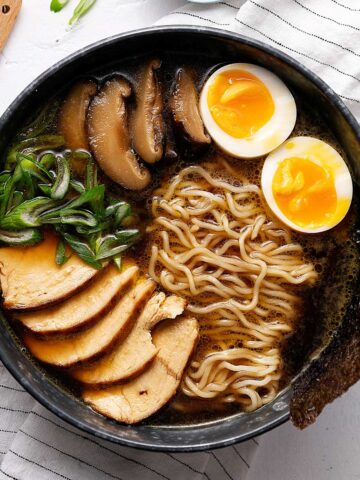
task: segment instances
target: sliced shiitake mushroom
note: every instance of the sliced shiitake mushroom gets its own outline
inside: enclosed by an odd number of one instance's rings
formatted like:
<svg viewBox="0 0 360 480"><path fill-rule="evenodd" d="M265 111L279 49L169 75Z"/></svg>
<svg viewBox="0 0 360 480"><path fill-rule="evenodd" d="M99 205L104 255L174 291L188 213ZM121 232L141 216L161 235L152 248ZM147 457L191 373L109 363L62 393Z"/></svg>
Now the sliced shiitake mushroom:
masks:
<svg viewBox="0 0 360 480"><path fill-rule="evenodd" d="M169 109L171 113L176 131L177 136L181 138L188 146L197 147L197 148L206 146L210 144L211 140L205 131L203 123L199 112L198 101L198 96L193 73L190 69L184 67L177 70L174 88L169 100Z"/></svg>
<svg viewBox="0 0 360 480"><path fill-rule="evenodd" d="M136 95L137 105L132 117L133 146L142 159L148 163L154 163L162 158L163 152L164 126L162 114L163 110L163 101L161 87L159 80L157 76L157 71L161 65L161 61L157 59L153 59L144 66L140 74Z"/></svg>
<svg viewBox="0 0 360 480"><path fill-rule="evenodd" d="M131 95L131 86L123 77L116 77L111 80L107 81L90 104L88 112L88 130L90 147L97 161L99 166L107 176L117 183L126 188L133 190L142 190L148 185L151 179L149 171L145 168L141 167L135 154L131 149L130 144L130 137L128 127L128 117L125 99Z"/></svg>
<svg viewBox="0 0 360 480"><path fill-rule="evenodd" d="M66 147L73 150L81 149L88 150L89 148L86 127L86 114L91 98L96 94L96 84L90 80L88 81L81 81L75 84L70 90L60 110L58 121L58 131L64 138Z"/></svg>

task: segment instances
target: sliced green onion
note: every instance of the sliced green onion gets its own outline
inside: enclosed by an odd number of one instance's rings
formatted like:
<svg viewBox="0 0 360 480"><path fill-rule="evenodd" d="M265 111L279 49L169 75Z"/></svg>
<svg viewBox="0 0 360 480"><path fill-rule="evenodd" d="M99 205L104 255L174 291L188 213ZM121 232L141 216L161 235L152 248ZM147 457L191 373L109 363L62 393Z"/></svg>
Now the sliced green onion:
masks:
<svg viewBox="0 0 360 480"><path fill-rule="evenodd" d="M11 178L11 174L12 173L4 171L0 176L0 192L3 192L6 184L9 180Z"/></svg>
<svg viewBox="0 0 360 480"><path fill-rule="evenodd" d="M63 233L63 236L66 241L82 260L97 269L102 268L102 263L98 260L96 258L93 251L91 249L88 244L84 242L78 237L67 233Z"/></svg>
<svg viewBox="0 0 360 480"><path fill-rule="evenodd" d="M24 198L28 200L33 199L36 195L36 179L33 177L27 172L23 172L22 182L24 194Z"/></svg>
<svg viewBox="0 0 360 480"><path fill-rule="evenodd" d="M15 231L0 230L0 242L4 243L10 246L28 246L33 245L42 241L42 235L40 230L35 228L31 228L13 232Z"/></svg>
<svg viewBox="0 0 360 480"><path fill-rule="evenodd" d="M96 1L97 0L80 0L75 9L71 18L69 22L70 25L72 25L79 20L82 16L86 14L89 9L93 6Z"/></svg>
<svg viewBox="0 0 360 480"><path fill-rule="evenodd" d="M94 227L97 225L97 221L93 214L89 212L81 210L71 209L59 210L57 216L45 215L41 217L42 224L66 224L78 226L85 226Z"/></svg>
<svg viewBox="0 0 360 480"><path fill-rule="evenodd" d="M47 182L47 179L51 179L50 175L46 168L45 168L39 163L35 159L28 155L27 156L21 153L17 153L17 161L20 165L23 172L26 172L43 182Z"/></svg>
<svg viewBox="0 0 360 480"><path fill-rule="evenodd" d="M86 167L85 178L85 186L86 190L96 187L98 184L98 171L96 163L94 162L92 158L90 158L88 162Z"/></svg>
<svg viewBox="0 0 360 480"><path fill-rule="evenodd" d="M64 264L68 261L70 257L66 256L66 246L64 241L60 238L57 245L55 260L58 265L62 265Z"/></svg>
<svg viewBox="0 0 360 480"><path fill-rule="evenodd" d="M69 188L70 180L70 170L69 165L65 157L58 155L56 158L56 179L51 189L51 198L54 200L62 200L65 196Z"/></svg>
<svg viewBox="0 0 360 480"><path fill-rule="evenodd" d="M52 0L50 6L50 10L56 13L62 10L66 5L69 1L70 0Z"/></svg>
<svg viewBox="0 0 360 480"><path fill-rule="evenodd" d="M119 240L117 239L115 235L109 234L104 237L98 242L96 254L96 258L99 260L108 258L121 253L129 248L129 245L120 244Z"/></svg>
<svg viewBox="0 0 360 480"><path fill-rule="evenodd" d="M51 208L56 204L48 198L44 197L36 197L30 200L27 200L11 210L4 218L0 220L0 228L12 230L20 230L26 227L39 227L42 223L40 216L43 212Z"/></svg>
<svg viewBox="0 0 360 480"><path fill-rule="evenodd" d="M0 218L2 218L12 206L13 193L14 193L16 187L20 182L24 181L26 175L23 171L20 165L17 165L13 173L13 175L8 178L3 186L3 194L2 201L0 205ZM31 177L30 182L32 186Z"/></svg>
<svg viewBox="0 0 360 480"><path fill-rule="evenodd" d="M127 229L129 230L124 230L116 232L115 235L116 239L123 244L128 244L133 242L139 235L139 230L135 229Z"/></svg>
<svg viewBox="0 0 360 480"><path fill-rule="evenodd" d="M98 222L96 226L94 227L89 227L77 226L76 229L79 234L86 235L91 235L97 233L99 233L111 228L113 225L112 219L108 219L102 222Z"/></svg>
<svg viewBox="0 0 360 480"><path fill-rule="evenodd" d="M115 213L115 226L117 227L121 225L123 221L131 215L131 208L129 204L126 204L119 206Z"/></svg>
<svg viewBox="0 0 360 480"><path fill-rule="evenodd" d="M55 164L56 158L54 153L49 152L42 154L39 160L39 164L43 166L45 169L50 170L51 167Z"/></svg>
<svg viewBox="0 0 360 480"><path fill-rule="evenodd" d="M80 194L85 192L85 188L83 184L80 181L72 179L71 181L70 179L70 185L77 193L81 193Z"/></svg>
<svg viewBox="0 0 360 480"><path fill-rule="evenodd" d="M123 270L122 269L122 257L119 255L117 255L113 257L113 262L115 266L116 266L119 271Z"/></svg>
<svg viewBox="0 0 360 480"><path fill-rule="evenodd" d="M22 153L26 155L42 150L49 149L56 149L64 146L64 138L59 135L42 135L40 136L26 139L21 141L12 147L8 153L5 165L5 169L11 169L16 164L17 158L17 153Z"/></svg>
<svg viewBox="0 0 360 480"><path fill-rule="evenodd" d="M99 185L87 190L78 197L69 203L69 208L77 208L86 204L95 205L97 211L101 207L103 208L104 197L105 191L105 185Z"/></svg>
<svg viewBox="0 0 360 480"><path fill-rule="evenodd" d="M52 135L43 135L35 137L27 138L14 145L10 150L7 156L6 168L11 168L16 161L16 157L18 153L22 153L25 155L29 155L38 151L46 149L53 149L62 147L64 144L64 138L59 135Z"/></svg>
<svg viewBox="0 0 360 480"><path fill-rule="evenodd" d="M105 212L105 216L107 217L115 214L118 208L126 206L125 207L131 208L130 207L130 206L127 202L123 201L115 201L115 202L110 204L106 209Z"/></svg>
<svg viewBox="0 0 360 480"><path fill-rule="evenodd" d="M12 199L12 203L11 208L12 208L16 207L22 203L24 199L24 195L23 192L19 191L14 191Z"/></svg>
<svg viewBox="0 0 360 480"><path fill-rule="evenodd" d="M38 184L39 189L48 197L50 198L51 196L51 192L52 190L51 185L47 184Z"/></svg>
<svg viewBox="0 0 360 480"><path fill-rule="evenodd" d="M84 150L77 150L71 151L66 152L67 159L68 159L72 172L80 177L84 177L86 173L86 170L88 163L92 158L90 153Z"/></svg>

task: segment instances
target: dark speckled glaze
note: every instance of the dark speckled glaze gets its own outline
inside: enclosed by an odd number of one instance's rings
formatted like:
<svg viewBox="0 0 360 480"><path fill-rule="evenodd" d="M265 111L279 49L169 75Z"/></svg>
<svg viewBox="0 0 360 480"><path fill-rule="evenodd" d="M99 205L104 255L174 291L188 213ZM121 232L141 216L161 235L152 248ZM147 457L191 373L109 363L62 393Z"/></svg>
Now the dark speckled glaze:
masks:
<svg viewBox="0 0 360 480"><path fill-rule="evenodd" d="M79 51L50 68L25 89L10 106L0 120L0 154L18 127L40 103L54 94L75 77L93 73L100 66L111 66L115 59L127 58L157 52L189 53L224 62L249 61L269 68L282 78L290 87L306 97L323 116L347 155L355 181L360 182L360 130L359 125L340 99L322 80L296 61L275 49L262 43L240 35L211 28L175 27L152 28L128 33L107 39ZM167 451L193 451L221 447L245 440L265 432L287 421L289 417L289 400L291 393L289 389L281 394L274 402L250 414L240 414L217 421L191 426L153 426L149 425L129 426L120 425L97 414L53 383L24 353L15 340L5 317L0 315L0 357L7 368L31 395L60 418L85 431L101 438L125 445L143 449Z"/></svg>

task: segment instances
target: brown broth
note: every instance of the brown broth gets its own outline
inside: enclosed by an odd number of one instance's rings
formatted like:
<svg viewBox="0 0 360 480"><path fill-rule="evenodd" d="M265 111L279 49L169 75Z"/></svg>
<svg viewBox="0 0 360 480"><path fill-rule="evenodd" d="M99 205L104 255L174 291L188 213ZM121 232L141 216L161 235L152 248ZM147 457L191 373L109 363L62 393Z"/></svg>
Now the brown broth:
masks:
<svg viewBox="0 0 360 480"><path fill-rule="evenodd" d="M342 319L346 308L351 299L355 282L358 277L360 269L358 254L353 232L356 227L356 208L359 200L355 198L350 212L344 221L330 232L315 235L293 234L294 239L304 247L306 259L314 263L319 275L319 280L314 287L302 287L296 291L302 296L304 306L297 320L294 333L287 339L283 348L285 370L282 386L286 386L301 369L309 358L310 354L326 345ZM204 157L189 160L180 156L174 161L162 160L150 168L153 180L150 186L143 193L126 191L102 176L102 180L113 194L126 199L134 206L143 234L142 240L126 254L136 258L146 276L149 258L148 241L145 229L151 218L149 208L152 192L157 186L166 182L185 166L210 161L216 165L218 156L225 158L235 170L247 177L249 181L259 185L264 157L256 160L238 160L225 155L213 146ZM235 405L224 406L213 399L210 401L189 399L179 391L172 401L148 422L161 425L192 423L199 423L237 413L240 409ZM298 112L298 117L292 136L309 135L322 139L334 147L342 156L346 158L338 143L321 118L303 99L295 95ZM195 64L200 86L209 71L217 67L201 59L187 57L176 64L164 57L162 79L164 92L168 92L173 81L175 69L183 63ZM79 387L64 374L52 369L45 369L51 379L71 393L78 395ZM109 74L121 73L132 83L137 83L136 67L138 60L116 68ZM102 81L109 75L105 74L97 75L97 82ZM55 133L56 127L55 123L49 127L49 133ZM201 340L197 348L207 348ZM218 165L219 176L222 176L220 163ZM268 212L269 219L272 214Z"/></svg>

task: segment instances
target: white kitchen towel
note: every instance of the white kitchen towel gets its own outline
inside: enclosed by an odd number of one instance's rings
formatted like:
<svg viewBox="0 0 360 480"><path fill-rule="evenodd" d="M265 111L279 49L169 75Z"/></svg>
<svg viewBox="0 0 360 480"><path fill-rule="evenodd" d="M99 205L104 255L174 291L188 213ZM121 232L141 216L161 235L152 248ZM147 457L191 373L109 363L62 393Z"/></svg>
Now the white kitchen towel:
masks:
<svg viewBox="0 0 360 480"><path fill-rule="evenodd" d="M198 3L190 4L178 8L156 22L157 25L188 24L186 25L201 25L230 30L234 29L234 20L239 11L240 7L244 4L246 0L229 0L210 4L202 4Z"/></svg>
<svg viewBox="0 0 360 480"><path fill-rule="evenodd" d="M234 31L259 40L275 47L301 62L327 82L340 96L358 119L360 118L360 0L235 0L208 5L193 4L178 8L156 23L162 25L182 23L195 24L211 27L216 27Z"/></svg>
<svg viewBox="0 0 360 480"><path fill-rule="evenodd" d="M110 444L72 428L48 412L30 398L0 365L0 450L2 457L0 479L37 480L53 480L61 478L67 480L105 480L110 478L125 480L178 480L198 480L206 478L212 480L243 480L250 466L257 440L236 446L207 453L187 454L164 454L138 451ZM200 5L180 5L157 24L190 24L211 26L233 30L273 45L299 60L313 70L340 94L356 116L360 117L360 6L357 0L246 0L231 0L210 6ZM139 14L143 21L139 2L135 2L131 26L135 28L134 19ZM125 19L119 16L119 31L125 30ZM87 29L85 21L81 28ZM70 33L63 42L68 41Z"/></svg>
<svg viewBox="0 0 360 480"><path fill-rule="evenodd" d="M210 452L174 454L167 454L136 450L112 444L85 433L62 421L33 400L11 376L0 362L0 447L2 458L0 472L0 480L8 478L19 480L55 480L59 478L67 480L204 480L241 480L245 479L258 443L256 439L242 444Z"/></svg>
<svg viewBox="0 0 360 480"><path fill-rule="evenodd" d="M235 19L234 30L267 43L283 51L287 54L295 58L317 74L335 90L359 120L360 115L360 0L283 0L279 1L269 0L248 0L240 10Z"/></svg>

